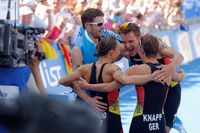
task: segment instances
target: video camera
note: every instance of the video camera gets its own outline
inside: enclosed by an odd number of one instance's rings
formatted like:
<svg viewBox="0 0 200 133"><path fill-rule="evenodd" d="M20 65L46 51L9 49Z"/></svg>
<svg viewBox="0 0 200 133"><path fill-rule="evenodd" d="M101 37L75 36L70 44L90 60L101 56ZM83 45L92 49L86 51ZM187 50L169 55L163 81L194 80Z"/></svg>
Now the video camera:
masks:
<svg viewBox="0 0 200 133"><path fill-rule="evenodd" d="M26 26L16 26L8 22L10 21L7 20L0 20L0 66L13 66L15 65L21 60L25 61L26 64L31 57L35 48L36 48L35 42L37 41L37 37L36 35L43 33L44 33L45 30L41 28L33 28ZM43 53L39 52L36 53L40 60L45 58Z"/></svg>

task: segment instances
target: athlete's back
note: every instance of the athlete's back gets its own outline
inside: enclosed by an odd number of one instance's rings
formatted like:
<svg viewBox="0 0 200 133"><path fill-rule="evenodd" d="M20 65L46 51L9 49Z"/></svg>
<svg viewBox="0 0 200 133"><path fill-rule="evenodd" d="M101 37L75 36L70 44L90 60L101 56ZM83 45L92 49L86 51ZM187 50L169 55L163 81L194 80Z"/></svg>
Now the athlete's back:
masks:
<svg viewBox="0 0 200 133"><path fill-rule="evenodd" d="M150 133L165 133L165 118L163 113L164 105L168 89L168 85L157 82L151 81L144 85L136 88L137 94L137 100L138 100L134 113L129 133L139 132L146 133L152 132ZM151 68L150 69L151 73L152 73L158 69L157 66L160 64L149 63L147 63L142 66L147 65Z"/></svg>

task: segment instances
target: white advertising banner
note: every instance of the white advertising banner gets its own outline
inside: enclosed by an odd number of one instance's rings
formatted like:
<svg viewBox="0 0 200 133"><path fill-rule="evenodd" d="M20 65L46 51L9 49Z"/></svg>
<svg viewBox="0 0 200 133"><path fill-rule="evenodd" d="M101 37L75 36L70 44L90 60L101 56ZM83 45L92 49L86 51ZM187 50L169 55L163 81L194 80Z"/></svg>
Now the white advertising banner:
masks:
<svg viewBox="0 0 200 133"><path fill-rule="evenodd" d="M196 31L195 29L192 37L194 44L194 48L195 46L194 50L195 48L196 56L199 57L200 57L200 28L197 28Z"/></svg>
<svg viewBox="0 0 200 133"><path fill-rule="evenodd" d="M182 63L186 63L193 60L193 56L192 52L191 45L189 38L189 36L188 32L179 32L181 33L177 34L177 44L179 48L179 52L182 53L183 57L184 55L184 62Z"/></svg>

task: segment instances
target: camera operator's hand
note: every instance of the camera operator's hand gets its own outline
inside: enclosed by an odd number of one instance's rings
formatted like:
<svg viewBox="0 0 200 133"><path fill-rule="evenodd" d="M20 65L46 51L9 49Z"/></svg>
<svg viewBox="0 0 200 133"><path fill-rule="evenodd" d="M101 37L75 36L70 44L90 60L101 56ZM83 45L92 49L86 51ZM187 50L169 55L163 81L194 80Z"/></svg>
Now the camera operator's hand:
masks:
<svg viewBox="0 0 200 133"><path fill-rule="evenodd" d="M29 65L31 69L36 82L37 86L39 90L42 95L46 95L46 92L43 82L40 71L39 67L40 63L40 61L37 57L33 57L35 58L32 58L29 64Z"/></svg>
<svg viewBox="0 0 200 133"><path fill-rule="evenodd" d="M39 66L40 62L40 61L36 56L34 57L30 60L28 65L32 68L32 67Z"/></svg>
<svg viewBox="0 0 200 133"><path fill-rule="evenodd" d="M42 95L46 95L46 92L42 79L39 66L41 61L38 54L36 53L42 53L42 48L39 42L35 42L36 48L34 51L32 56L28 64L29 65L31 69L36 82L37 86L39 90Z"/></svg>
<svg viewBox="0 0 200 133"><path fill-rule="evenodd" d="M45 58L46 60L45 54L42 49L42 47L40 43L36 41L35 43L36 47L35 51L33 53L32 58L36 58L40 61L44 60Z"/></svg>

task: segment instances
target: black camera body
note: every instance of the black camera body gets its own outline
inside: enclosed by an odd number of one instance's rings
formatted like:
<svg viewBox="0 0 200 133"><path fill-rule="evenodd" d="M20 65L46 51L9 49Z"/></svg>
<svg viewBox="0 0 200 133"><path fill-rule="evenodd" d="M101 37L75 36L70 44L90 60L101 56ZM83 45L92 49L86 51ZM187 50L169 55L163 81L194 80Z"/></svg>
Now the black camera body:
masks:
<svg viewBox="0 0 200 133"><path fill-rule="evenodd" d="M13 66L17 64L20 60L24 60L26 62L30 59L31 55L32 55L35 48L36 35L43 33L44 33L44 29L35 28L27 27L29 26L23 27L19 27L15 26L12 24L7 20L0 20L0 66Z"/></svg>

